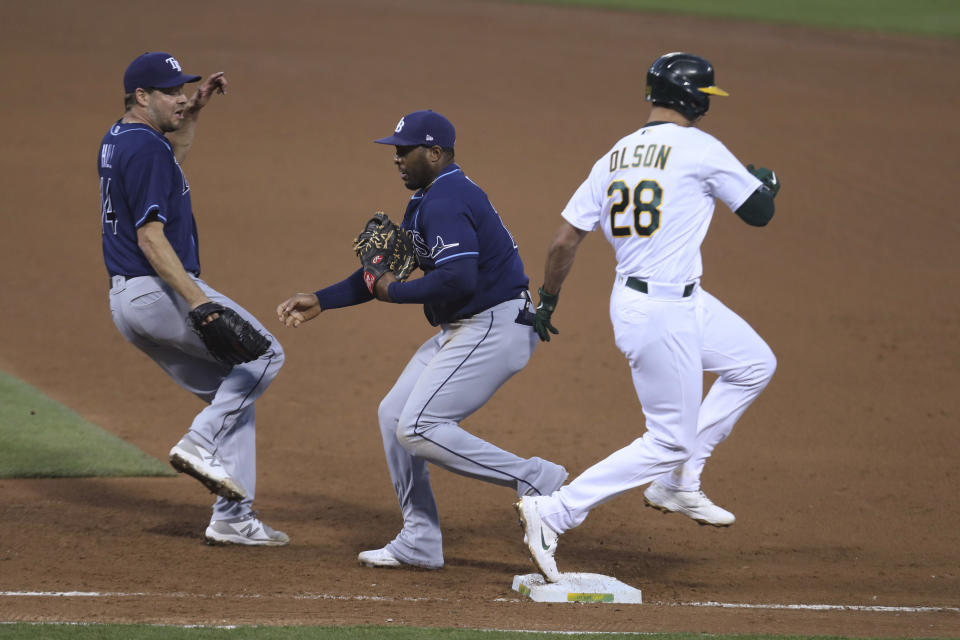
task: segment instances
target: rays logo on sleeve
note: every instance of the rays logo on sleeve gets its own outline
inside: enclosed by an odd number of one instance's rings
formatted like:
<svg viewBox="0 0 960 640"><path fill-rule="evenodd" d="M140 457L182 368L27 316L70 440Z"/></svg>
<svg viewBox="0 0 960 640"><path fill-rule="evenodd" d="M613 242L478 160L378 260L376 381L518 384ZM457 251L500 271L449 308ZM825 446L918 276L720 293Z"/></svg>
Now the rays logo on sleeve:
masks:
<svg viewBox="0 0 960 640"><path fill-rule="evenodd" d="M429 257L430 253L422 236L417 229L408 229L413 241L415 251L419 259L420 258L425 258Z"/></svg>
<svg viewBox="0 0 960 640"><path fill-rule="evenodd" d="M418 257L432 260L436 260L441 254L447 250L460 246L460 242L450 243L445 242L441 235L437 235L433 247L429 247L427 243L419 232L415 230L410 230L413 241L415 251Z"/></svg>
<svg viewBox="0 0 960 640"><path fill-rule="evenodd" d="M438 235L429 257L435 260L440 254L448 249L454 248L460 246L460 242L454 243L445 243L442 237Z"/></svg>

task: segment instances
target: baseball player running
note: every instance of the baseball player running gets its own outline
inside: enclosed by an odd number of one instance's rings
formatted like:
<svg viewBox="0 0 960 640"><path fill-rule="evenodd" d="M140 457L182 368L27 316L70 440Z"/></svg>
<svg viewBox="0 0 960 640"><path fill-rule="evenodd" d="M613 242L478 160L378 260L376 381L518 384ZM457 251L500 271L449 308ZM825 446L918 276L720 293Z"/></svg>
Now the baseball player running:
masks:
<svg viewBox="0 0 960 640"><path fill-rule="evenodd" d="M711 96L729 95L714 84L714 68L703 58L686 53L670 53L656 60L647 73L646 99L653 103L646 125L620 140L597 161L562 213L563 221L549 248L534 328L544 341L558 331L550 324L561 286L573 264L577 248L588 232L600 227L616 253L617 265L609 308L617 345L627 358L648 429L643 436L590 467L568 485L550 495L522 497L516 505L531 559L550 582L561 579L554 556L559 535L582 523L592 508L623 492L653 481L644 493L647 504L663 511L681 513L701 523L721 527L733 524L735 515L713 503L700 489L700 477L708 457L770 380L777 362L769 347L744 320L699 286L702 270L700 249L718 198L750 225L765 226L772 217L779 183L773 171L743 166L721 142L694 126L709 110ZM703 370L719 375L704 399L702 387Z"/></svg>
<svg viewBox="0 0 960 640"><path fill-rule="evenodd" d="M193 476L218 496L204 538L209 544L287 545L289 537L263 523L252 509L256 486L254 402L273 380L285 359L281 346L250 313L201 280L197 232L191 204L190 187L180 167L193 141L198 115L214 93L225 93L227 81L222 72L211 74L188 101L183 85L199 81L201 76L184 74L179 63L170 53L148 52L131 61L124 76L126 114L104 135L98 156L103 255L110 278L109 300L113 321L123 337L156 362L175 382L207 403L184 436L170 451L170 463L179 471Z"/></svg>
<svg viewBox="0 0 960 640"><path fill-rule="evenodd" d="M418 264L426 275L408 282L399 281L392 271L376 274L370 260L343 281L311 294L298 294L277 306L280 320L293 328L323 311L366 302L374 298L385 302L422 304L429 323L441 329L418 349L380 405L378 415L388 467L401 509L404 527L384 548L360 552L357 560L369 567L395 567L405 565L434 569L444 564L438 513L429 478L428 462L462 475L515 489L518 495L548 495L561 486L568 475L564 467L536 457L524 459L466 432L458 424L486 403L505 381L526 365L538 341L533 329L527 278L515 242L485 194L454 161L455 128L445 117L428 109L407 114L397 124L394 134L375 142L395 146L394 162L406 187L413 192L400 227L411 234Z"/></svg>

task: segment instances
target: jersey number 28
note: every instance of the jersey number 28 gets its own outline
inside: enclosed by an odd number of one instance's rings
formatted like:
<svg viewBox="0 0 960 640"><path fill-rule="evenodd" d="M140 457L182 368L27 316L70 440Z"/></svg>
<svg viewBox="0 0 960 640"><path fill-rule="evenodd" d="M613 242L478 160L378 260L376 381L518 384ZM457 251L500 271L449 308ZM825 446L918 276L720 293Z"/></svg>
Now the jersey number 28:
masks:
<svg viewBox="0 0 960 640"><path fill-rule="evenodd" d="M654 180L641 180L632 191L624 180L616 180L608 186L607 197L619 197L619 201L615 202L609 211L612 237L619 237L630 236L635 232L638 236L648 237L654 234L660 226L661 213L659 207L662 200L662 187ZM633 226L618 226L616 216L624 212L632 202Z"/></svg>

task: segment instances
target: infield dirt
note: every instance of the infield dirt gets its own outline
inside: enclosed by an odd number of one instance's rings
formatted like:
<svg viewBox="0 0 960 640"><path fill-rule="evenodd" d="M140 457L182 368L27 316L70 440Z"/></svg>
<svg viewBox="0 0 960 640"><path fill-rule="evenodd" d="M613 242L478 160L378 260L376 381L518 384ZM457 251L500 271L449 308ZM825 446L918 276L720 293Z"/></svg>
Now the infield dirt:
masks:
<svg viewBox="0 0 960 640"><path fill-rule="evenodd" d="M227 72L230 92L207 107L186 170L199 225L204 278L266 321L287 349L286 366L258 405L259 480L257 505L268 523L291 534L292 546L278 549L210 548L200 542L211 499L190 479L0 480L0 621L116 621L210 624L390 624L472 628L777 633L898 637L960 637L960 431L960 280L956 202L960 43L666 16L479 2L357 0L133 3L7 0L2 8L3 116L2 342L0 366L162 460L201 407L123 340L111 324L100 244L95 158L100 137L122 113L122 73L129 60L146 50L170 50L191 73ZM708 464L703 488L738 518L726 531L645 509L639 489L609 502L560 541L560 569L607 574L642 589L647 605L546 605L525 601L509 589L514 574L530 572L507 490L433 471L445 536L446 568L436 572L366 569L356 564L356 552L388 543L401 525L376 426L377 403L430 330L418 307L361 307L330 312L295 331L279 327L273 309L288 295L329 285L356 268L349 244L366 217L378 208L398 216L408 196L384 147L372 144L407 111L433 107L458 127L457 157L467 174L485 188L519 243L534 290L540 284L545 251L567 199L609 144L644 122L644 70L660 53L687 49L711 59L730 98L717 100L703 124L742 160L775 168L784 183L770 227L751 229L720 205L704 247L704 286L753 324L779 357L775 379ZM574 474L640 435L644 426L625 361L614 346L606 308L615 262L599 236L585 241L554 318L561 332L465 426L504 448L561 462ZM708 601L751 604L934 607L934 611L727 609L676 605ZM8 594L28 591L113 593L110 597L27 597Z"/></svg>

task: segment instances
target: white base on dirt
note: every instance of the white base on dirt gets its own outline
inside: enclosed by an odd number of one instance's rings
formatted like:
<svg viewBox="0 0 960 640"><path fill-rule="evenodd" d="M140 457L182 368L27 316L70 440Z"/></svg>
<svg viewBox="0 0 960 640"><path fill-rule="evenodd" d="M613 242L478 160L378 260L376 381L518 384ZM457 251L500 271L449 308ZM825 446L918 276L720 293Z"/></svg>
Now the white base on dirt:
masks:
<svg viewBox="0 0 960 640"><path fill-rule="evenodd" d="M574 602L642 604L642 592L612 577L598 574L582 573L562 573L560 582L554 583L546 582L540 573L514 576L512 589L538 602Z"/></svg>

